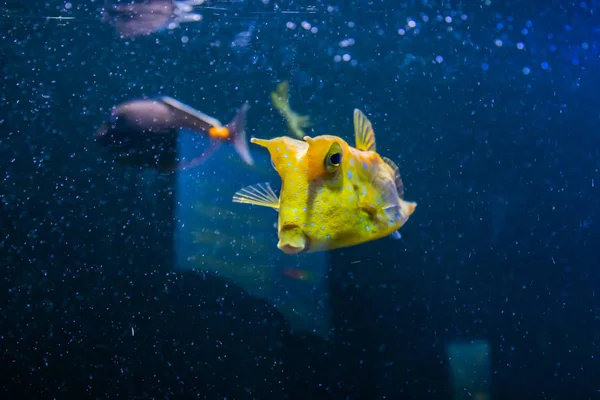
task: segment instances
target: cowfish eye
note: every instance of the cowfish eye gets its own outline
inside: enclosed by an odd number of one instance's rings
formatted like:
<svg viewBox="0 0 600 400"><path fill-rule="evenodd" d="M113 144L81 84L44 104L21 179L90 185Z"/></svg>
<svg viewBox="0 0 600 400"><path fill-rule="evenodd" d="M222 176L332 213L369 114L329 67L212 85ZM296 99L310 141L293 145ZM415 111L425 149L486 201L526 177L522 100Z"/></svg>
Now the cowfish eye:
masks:
<svg viewBox="0 0 600 400"><path fill-rule="evenodd" d="M338 143L334 143L329 150L325 159L325 168L327 172L332 173L336 171L340 166L342 159L342 149Z"/></svg>

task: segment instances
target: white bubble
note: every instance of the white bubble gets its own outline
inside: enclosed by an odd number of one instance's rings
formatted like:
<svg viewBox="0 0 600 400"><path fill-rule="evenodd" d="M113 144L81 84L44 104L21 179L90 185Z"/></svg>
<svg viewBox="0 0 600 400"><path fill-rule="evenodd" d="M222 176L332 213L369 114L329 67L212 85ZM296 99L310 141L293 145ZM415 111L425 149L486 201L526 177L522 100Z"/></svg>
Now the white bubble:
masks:
<svg viewBox="0 0 600 400"><path fill-rule="evenodd" d="M296 24L290 21L286 23L286 26L287 28L292 30L296 28Z"/></svg>
<svg viewBox="0 0 600 400"><path fill-rule="evenodd" d="M67 10L72 8L72 4L70 2L66 2L68 3L65 3L64 7L66 8L64 9L68 9Z"/></svg>
<svg viewBox="0 0 600 400"><path fill-rule="evenodd" d="M344 54L342 57L343 61L346 61L344 62L350 61L351 57L349 54Z"/></svg>
<svg viewBox="0 0 600 400"><path fill-rule="evenodd" d="M189 39L187 36L183 36L182 38L181 36L181 42L185 44L186 43L188 43Z"/></svg>
<svg viewBox="0 0 600 400"><path fill-rule="evenodd" d="M416 22L413 20L409 20L407 24L409 28L414 28L416 26Z"/></svg>
<svg viewBox="0 0 600 400"><path fill-rule="evenodd" d="M452 22L452 18L451 16L447 16L446 18L445 16L445 20L447 23L451 23Z"/></svg>
<svg viewBox="0 0 600 400"><path fill-rule="evenodd" d="M524 43L520 42L518 42L516 46L517 48L517 49L521 50L524 49L525 45L524 47Z"/></svg>
<svg viewBox="0 0 600 400"><path fill-rule="evenodd" d="M349 21L351 22L347 22L349 23L347 24L349 28L353 28L355 27L355 23L353 21Z"/></svg>
<svg viewBox="0 0 600 400"><path fill-rule="evenodd" d="M401 28L402 29L398 29L397 33L402 36L403 34L404 36L406 32L405 30Z"/></svg>
<svg viewBox="0 0 600 400"><path fill-rule="evenodd" d="M502 47L503 45L503 44L502 40L498 39L497 38L494 42L494 44L498 47Z"/></svg>
<svg viewBox="0 0 600 400"><path fill-rule="evenodd" d="M441 63L445 60L444 59L442 56L438 55L437 57L436 55L436 59L435 57L437 63Z"/></svg>
<svg viewBox="0 0 600 400"><path fill-rule="evenodd" d="M462 14L461 16L461 20L466 21L468 18L469 17L465 14Z"/></svg>
<svg viewBox="0 0 600 400"><path fill-rule="evenodd" d="M328 6L327 9L328 12L331 13L335 10L333 6Z"/></svg>
<svg viewBox="0 0 600 400"><path fill-rule="evenodd" d="M340 55L336 55L335 57L334 55L334 61L336 62L340 62L342 59Z"/></svg>
<svg viewBox="0 0 600 400"><path fill-rule="evenodd" d="M525 75L528 75L531 71L529 67L525 67L522 69L522 73Z"/></svg>
<svg viewBox="0 0 600 400"><path fill-rule="evenodd" d="M318 32L318 28L317 27L313 27L310 29L311 33L316 34Z"/></svg>
<svg viewBox="0 0 600 400"><path fill-rule="evenodd" d="M311 24L309 22L305 21L304 20L301 24L302 28L304 28L306 30L310 30L311 28Z"/></svg>

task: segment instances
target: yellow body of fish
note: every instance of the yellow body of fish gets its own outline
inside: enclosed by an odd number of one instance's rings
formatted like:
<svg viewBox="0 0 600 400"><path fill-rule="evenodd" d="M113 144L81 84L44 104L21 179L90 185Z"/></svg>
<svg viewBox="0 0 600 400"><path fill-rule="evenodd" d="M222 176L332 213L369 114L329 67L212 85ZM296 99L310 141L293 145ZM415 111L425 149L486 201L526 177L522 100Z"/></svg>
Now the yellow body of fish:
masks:
<svg viewBox="0 0 600 400"><path fill-rule="evenodd" d="M342 139L336 136L325 135L312 138L304 136L304 141L283 137L266 140L252 138L251 142L268 148L274 166L283 181L279 199L268 184L260 184L244 188L235 194L233 201L271 207L279 211L278 225L279 249L288 254L322 251L356 245L381 238L388 235L399 236L396 231L403 226L416 207L416 203L403 201L403 186L397 166L390 160L380 156L375 150L375 137L370 121L358 110L354 110L354 123L356 148L352 147Z"/></svg>

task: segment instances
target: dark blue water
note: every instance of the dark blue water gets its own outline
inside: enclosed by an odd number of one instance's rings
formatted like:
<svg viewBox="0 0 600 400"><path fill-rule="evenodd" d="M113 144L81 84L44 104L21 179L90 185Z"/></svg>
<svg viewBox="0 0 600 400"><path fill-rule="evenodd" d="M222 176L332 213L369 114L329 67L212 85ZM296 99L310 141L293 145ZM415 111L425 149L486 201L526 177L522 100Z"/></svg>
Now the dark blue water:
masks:
<svg viewBox="0 0 600 400"><path fill-rule="evenodd" d="M591 399L600 397L600 373L599 226L600 19L599 2L422 1L402 2L279 3L217 1L201 11L205 20L131 41L120 39L100 17L101 2L4 2L1 16L0 207L0 345L2 398L253 399ZM258 166L248 169L228 146L201 168L170 175L122 166L94 142L93 134L115 104L138 97L168 95L226 122L243 102L249 102L248 135L267 138L288 134L283 119L271 107L269 94L281 80L289 80L293 108L316 122L308 135L336 134L352 143L352 109L359 108L373 121L379 153L399 163L408 200L419 203L397 242L389 238L308 258L286 256L276 248L275 212L229 202L232 194L243 186L266 181L279 185L265 152L252 147ZM280 272L287 268L309 269L313 280L297 281ZM58 15L73 17L70 21L45 18Z"/></svg>

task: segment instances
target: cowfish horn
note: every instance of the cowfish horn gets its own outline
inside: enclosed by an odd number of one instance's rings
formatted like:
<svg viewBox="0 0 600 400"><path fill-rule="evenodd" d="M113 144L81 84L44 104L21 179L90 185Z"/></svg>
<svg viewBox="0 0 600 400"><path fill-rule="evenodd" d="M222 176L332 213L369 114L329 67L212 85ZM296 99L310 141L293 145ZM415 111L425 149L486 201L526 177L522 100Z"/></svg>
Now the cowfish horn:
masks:
<svg viewBox="0 0 600 400"><path fill-rule="evenodd" d="M251 138L251 143L259 145L268 149L269 147L269 143L272 141L270 140L254 138Z"/></svg>

